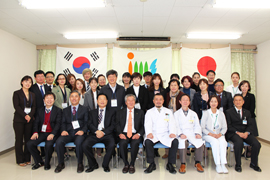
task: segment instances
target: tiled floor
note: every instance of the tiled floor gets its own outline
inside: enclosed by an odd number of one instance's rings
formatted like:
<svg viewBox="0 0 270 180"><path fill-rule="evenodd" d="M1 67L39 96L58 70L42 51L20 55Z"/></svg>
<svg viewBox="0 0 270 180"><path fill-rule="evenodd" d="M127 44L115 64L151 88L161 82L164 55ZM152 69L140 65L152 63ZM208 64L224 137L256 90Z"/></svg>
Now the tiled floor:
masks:
<svg viewBox="0 0 270 180"><path fill-rule="evenodd" d="M204 173L198 173L193 167L194 161L192 156L188 157L187 162L187 174L182 174L178 173L174 175L165 170L166 161L161 158L156 158L157 170L149 174L144 174L141 160L139 158L136 162L136 171L134 175L126 174L122 174L123 163L120 159L119 169L111 168L111 173L105 173L101 167L102 158L98 158L98 162L100 166L100 168L91 173L85 173L78 174L76 171L77 166L75 157L73 153L71 153L72 156L70 160L66 162L66 168L62 172L58 174L54 173L53 158L51 162L53 168L47 172L42 168L33 171L30 166L24 167L19 167L15 162L15 157L14 150L1 156L0 157L0 180L63 180L75 180L73 179L88 180L92 179L107 180L109 179L114 180L136 180L140 179L147 180L153 180L156 178L160 180L166 179L169 180L179 180L179 178L183 178L186 180L190 179L203 180L217 179L220 180L231 180L235 179L239 180L243 179L262 180L270 180L270 170L268 170L269 166L268 162L270 162L270 145L263 143L262 144L261 152L259 158L259 165L263 171L260 173L256 172L249 167L250 160L246 160L242 157L242 166L243 170L242 173L239 173L234 170L234 167L229 168L229 174L216 174L215 167L211 153L211 150L208 151L208 162ZM162 156L164 152L164 149L160 149L159 151ZM177 169L179 168L180 162L178 159L177 164Z"/></svg>

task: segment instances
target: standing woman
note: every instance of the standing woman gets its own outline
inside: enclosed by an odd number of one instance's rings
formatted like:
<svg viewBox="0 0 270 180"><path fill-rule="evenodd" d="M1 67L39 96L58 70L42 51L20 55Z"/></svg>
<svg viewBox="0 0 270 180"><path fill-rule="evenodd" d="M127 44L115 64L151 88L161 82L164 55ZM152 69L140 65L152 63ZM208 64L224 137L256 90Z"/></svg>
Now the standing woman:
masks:
<svg viewBox="0 0 270 180"><path fill-rule="evenodd" d="M21 166L31 165L30 158L30 153L26 145L23 151L23 143L26 143L25 144L30 140L32 132L33 121L33 117L35 113L36 107L35 95L34 93L29 91L29 88L33 85L33 81L31 77L29 76L24 76L21 80L21 84L22 88L21 89L14 92L13 97L13 104L15 111L14 113L13 126L15 134L15 145L16 163Z"/></svg>
<svg viewBox="0 0 270 180"><path fill-rule="evenodd" d="M84 104L88 109L90 111L94 109L97 109L97 95L99 94L99 90L97 89L98 83L98 79L93 77L89 79L89 83L91 88L88 92L85 93Z"/></svg>
<svg viewBox="0 0 270 180"><path fill-rule="evenodd" d="M243 80L239 85L239 90L242 91L242 95L244 99L244 103L243 108L249 111L250 111L251 115L252 125L253 125L253 129L252 133L255 137L259 135L258 132L256 120L255 109L255 98L254 94L250 93L249 93L251 89L249 81Z"/></svg>
<svg viewBox="0 0 270 180"><path fill-rule="evenodd" d="M149 92L148 109L150 109L154 107L153 99L155 94L160 93L163 95L163 96L165 100L165 94L166 92L163 86L163 82L161 77L160 74L156 73L153 76L152 74L152 78L150 83L150 87L148 89Z"/></svg>
<svg viewBox="0 0 270 180"><path fill-rule="evenodd" d="M99 74L101 75L98 75L97 80L98 78L98 85L97 90L100 90L102 87L106 85L106 79L104 75L103 74Z"/></svg>
<svg viewBox="0 0 270 180"><path fill-rule="evenodd" d="M208 105L207 104L209 100L209 97L214 94L210 91L208 91L208 81L205 79L200 79L199 84L200 91L199 91L194 94L193 103L193 110L197 113L199 120L201 119L203 112L204 111L208 109Z"/></svg>
<svg viewBox="0 0 270 180"><path fill-rule="evenodd" d="M181 80L181 82L183 85L182 89L181 87L180 90L181 91L189 96L190 98L191 103L190 104L192 110L193 105L192 107L193 103L192 103L194 95L196 92L195 90L191 88L191 86L193 83L192 78L189 76L184 76Z"/></svg>
<svg viewBox="0 0 270 180"><path fill-rule="evenodd" d="M212 95L209 99L209 108L206 113L203 114L201 121L202 133L202 137L205 141L210 143L212 148L212 152L215 164L216 164L216 169L217 173L228 173L228 171L225 165L226 164L227 164L226 156L227 150L227 143L225 138L225 134L227 131L227 124L225 116L223 112L219 110L221 104L220 100L217 95Z"/></svg>
<svg viewBox="0 0 270 180"><path fill-rule="evenodd" d="M193 84L192 83L191 88L195 89L196 92L200 91L199 85L200 75L198 72L194 72L192 76Z"/></svg>
<svg viewBox="0 0 270 180"><path fill-rule="evenodd" d="M56 78L55 83L57 86L52 89L52 91L55 95L56 96L54 105L60 108L60 109L64 109L64 108L68 107L69 97L71 90L65 86L67 84L67 80L66 76L62 73L60 73Z"/></svg>
<svg viewBox="0 0 270 180"><path fill-rule="evenodd" d="M68 86L67 86L72 92L72 90L75 86L75 83L76 79L75 75L71 74L68 74L67 77L67 82Z"/></svg>
<svg viewBox="0 0 270 180"><path fill-rule="evenodd" d="M233 84L227 87L226 90L226 91L231 93L232 94L232 98L233 98L235 94L240 94L242 93L240 89L238 88L239 86L240 74L237 72L233 72L231 75L231 79L233 83Z"/></svg>
<svg viewBox="0 0 270 180"><path fill-rule="evenodd" d="M86 89L85 84L83 80L79 78L79 80L78 78L75 82L75 88L74 86L73 90L77 90L80 94L80 99L79 103L80 105L84 105L84 99L86 91Z"/></svg>

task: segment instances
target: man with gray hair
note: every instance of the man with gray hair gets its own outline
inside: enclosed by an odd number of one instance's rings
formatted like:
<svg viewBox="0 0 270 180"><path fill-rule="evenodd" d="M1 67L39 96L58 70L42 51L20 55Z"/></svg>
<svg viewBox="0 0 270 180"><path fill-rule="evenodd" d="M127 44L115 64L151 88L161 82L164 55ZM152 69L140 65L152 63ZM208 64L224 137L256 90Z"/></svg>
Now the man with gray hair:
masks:
<svg viewBox="0 0 270 180"><path fill-rule="evenodd" d="M116 116L116 132L118 137L120 138L119 145L120 154L125 164L124 168L123 168L122 172L125 173L129 172L131 174L135 173L135 161L138 153L139 147L140 142L142 142L142 138L144 134L144 111L139 109L133 108L135 107L136 97L132 94L127 94L125 97L125 103L127 107L117 111ZM130 142L131 152L131 161L130 164L127 160L127 147Z"/></svg>

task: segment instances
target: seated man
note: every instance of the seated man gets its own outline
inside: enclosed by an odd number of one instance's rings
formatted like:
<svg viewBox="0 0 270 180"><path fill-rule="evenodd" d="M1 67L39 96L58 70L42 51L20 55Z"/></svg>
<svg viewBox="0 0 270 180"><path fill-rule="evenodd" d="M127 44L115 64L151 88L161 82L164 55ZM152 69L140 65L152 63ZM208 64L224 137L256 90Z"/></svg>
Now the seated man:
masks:
<svg viewBox="0 0 270 180"><path fill-rule="evenodd" d="M189 108L190 102L190 98L187 94L183 94L180 98L180 100L179 101L182 107L177 111L174 114L175 120L177 124L178 133L179 137L178 136L179 143L180 155L181 165L179 171L183 175L186 171L186 153L189 143L193 144L196 148L195 153L195 166L198 172L204 172L204 170L201 165L200 162L202 161L203 157L203 149L202 132L200 124L198 118L197 114Z"/></svg>
<svg viewBox="0 0 270 180"><path fill-rule="evenodd" d="M89 115L88 128L90 131L90 133L86 139L83 143L83 151L84 153L87 157L89 165L89 167L85 172L89 173L96 169L100 168L99 167L93 153L92 145L93 146L97 143L103 143L105 144L106 154L104 157L102 166L105 172L110 172L109 163L112 157L113 151L114 153L115 143L113 134L115 125L115 115L113 110L109 110L106 106L108 102L108 99L106 95L102 93L98 94L97 99L98 109L91 110Z"/></svg>
<svg viewBox="0 0 270 180"><path fill-rule="evenodd" d="M127 94L125 97L125 100L127 107L120 110L116 113L116 132L120 139L119 144L120 154L122 158L125 165L122 171L123 173L127 173L128 172L132 175L135 171L135 166L134 166L136 158L138 153L139 147L140 142L142 142L142 138L144 134L144 111L139 109L134 108L135 106L136 99L135 95L131 94ZM128 143L130 143L131 149L131 161L130 164L127 160L127 149Z"/></svg>
<svg viewBox="0 0 270 180"><path fill-rule="evenodd" d="M225 113L227 109L229 109L233 107L233 103L232 96L230 92L224 91L224 84L223 80L219 79L218 79L214 81L214 87L216 95L219 97L221 104L220 108L218 109L224 112Z"/></svg>
<svg viewBox="0 0 270 180"><path fill-rule="evenodd" d="M164 99L162 94L158 93L154 95L153 102L155 106L147 111L145 117L145 125L144 123L146 137L144 142L147 155L146 154L147 160L149 164L148 168L143 172L150 173L156 169L156 165L154 161L154 145L159 142L168 147L169 147L169 151L168 162L165 168L171 173L175 175L176 171L173 165L176 163L176 154L178 147L178 141L176 138L177 131L176 124L172 111L167 108L163 107Z"/></svg>
<svg viewBox="0 0 270 180"><path fill-rule="evenodd" d="M71 106L69 106L63 109L62 121L61 128L61 136L57 139L55 148L57 153L58 159L58 165L55 170L56 174L62 171L65 167L64 161L65 145L70 142L74 142L76 146L75 150L76 150L77 161L78 163L77 172L79 173L83 172L84 168L83 163L83 155L82 144L85 138L87 130L88 112L88 111L87 107L85 107L79 104L80 98L80 93L75 90L71 92L70 97Z"/></svg>
<svg viewBox="0 0 270 180"><path fill-rule="evenodd" d="M243 148L243 142L245 142L251 146L252 147L251 156L251 160L250 167L256 171L261 172L261 170L259 166L258 165L258 156L260 151L261 145L257 139L256 139L252 133L252 129L253 129L252 125L251 116L250 112L247 110L242 108L244 101L243 96L240 94L236 94L234 97L233 102L235 106L235 107L228 109L225 114L226 116L227 123L228 129L226 135L226 137L228 141L232 141L234 144L234 148L235 158L236 162L235 169L238 173L242 171L241 164L241 156Z"/></svg>
<svg viewBox="0 0 270 180"><path fill-rule="evenodd" d="M34 132L31 138L31 140L29 140L27 144L29 151L33 157L35 162L35 163L32 168L34 170L44 165L44 161L43 161L37 148L37 145L44 141L45 141L45 164L44 169L49 171L50 167L51 169L50 162L54 148L53 146L56 140L59 136L60 132L59 133L61 123L62 111L61 109L53 105L55 100L55 96L52 92L48 91L44 96L44 102L46 106L45 106L41 108L36 111L36 116L35 120L33 124L33 132Z"/></svg>

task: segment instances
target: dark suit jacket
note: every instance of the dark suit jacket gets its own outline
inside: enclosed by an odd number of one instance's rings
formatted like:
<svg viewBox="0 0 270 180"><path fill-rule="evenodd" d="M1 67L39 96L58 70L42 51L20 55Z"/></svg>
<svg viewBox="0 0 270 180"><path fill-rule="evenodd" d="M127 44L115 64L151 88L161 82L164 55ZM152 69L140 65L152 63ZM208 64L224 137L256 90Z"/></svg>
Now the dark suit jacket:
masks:
<svg viewBox="0 0 270 180"><path fill-rule="evenodd" d="M116 90L115 90L117 102L117 107L111 107L111 101L113 92L109 85L109 83L101 88L100 93L102 93L106 94L108 98L108 102L106 108L107 109L113 109L114 112L116 112L116 111L121 109L122 106L125 107L125 99L124 101L125 95L125 88L122 86L118 84L116 84Z"/></svg>
<svg viewBox="0 0 270 180"><path fill-rule="evenodd" d="M79 123L80 127L81 128L75 129L73 129L72 123L73 117L71 109L71 106L69 106L63 109L62 120L61 128L61 132L63 131L67 131L69 134L70 135L74 136L76 132L82 130L85 134L87 131L87 127L88 115L88 111L87 107L85 107L81 105L79 105L78 109L76 115L77 113L77 119Z"/></svg>
<svg viewBox="0 0 270 180"><path fill-rule="evenodd" d="M104 123L104 129L103 131L105 134L106 135L112 134L114 132L115 124L115 112L113 110L109 109L106 108L105 112ZM97 109L91 110L89 115L88 128L89 129L91 134L93 135L97 135L95 133L98 129L98 122L99 108Z"/></svg>
<svg viewBox="0 0 270 180"><path fill-rule="evenodd" d="M25 106L25 102L27 102L27 99L22 89L15 91L13 95L13 105L15 110L14 115L14 122L21 122L26 123L25 116L28 115L24 112ZM32 101L31 112L28 114L31 118L30 122L33 122L33 118L36 110L36 101L35 94L29 91L29 108Z"/></svg>
<svg viewBox="0 0 270 180"><path fill-rule="evenodd" d="M144 112L142 110L134 108L134 128L136 131L136 133L139 133L142 138L144 134ZM125 128L127 117L127 108L125 108L118 111L117 110L115 122L116 122L116 131L118 137L119 135L119 134L123 133L124 128Z"/></svg>
<svg viewBox="0 0 270 180"><path fill-rule="evenodd" d="M140 102L138 103L140 103L141 110L143 110L145 114L148 104L148 91L144 86L140 86L139 88L139 92L138 97L136 97L136 103ZM132 94L136 96L135 92L133 86L133 85L126 90L126 95L128 94Z"/></svg>
<svg viewBox="0 0 270 180"><path fill-rule="evenodd" d="M37 109L42 108L40 107L44 107L44 103L43 98L41 94L40 90L37 84L35 83L30 89L30 91L34 93L36 98L36 105ZM44 85L45 92L44 93L44 94L49 91L51 91L51 88L46 85Z"/></svg>
<svg viewBox="0 0 270 180"><path fill-rule="evenodd" d="M202 115L202 111L205 110L207 110L208 109L207 104L207 102L203 100L201 95L201 91L199 91L195 93L193 99L193 109L197 114L199 119L201 119ZM214 94L210 91L208 91L208 95L209 97Z"/></svg>
<svg viewBox="0 0 270 180"><path fill-rule="evenodd" d="M245 100L243 107L244 108L250 111L252 119L253 118L255 118L256 117L255 112L255 98L254 94L249 93L248 92L244 98L244 102Z"/></svg>
<svg viewBox="0 0 270 180"><path fill-rule="evenodd" d="M242 116L241 120L240 118L235 108L236 107L231 107L233 108L228 109L225 114L226 116L228 131L227 129L226 138L228 139L232 137L235 133L237 131L244 133L242 132L248 132L252 133L253 126L252 128L252 126L251 115L249 111L243 108L242 109ZM244 125L243 123L243 119L245 119L245 117L247 121L247 125Z"/></svg>
<svg viewBox="0 0 270 180"><path fill-rule="evenodd" d="M223 91L222 94L221 107L223 107L223 112L227 112L225 111L233 107L233 101L231 93L226 91Z"/></svg>
<svg viewBox="0 0 270 180"><path fill-rule="evenodd" d="M155 106L153 102L154 94L155 96L154 91L149 91L149 88L148 90L148 96L149 100L148 101L148 105L147 109L150 109L154 107ZM164 88L160 88L160 92L163 96L164 100L165 103L165 101L166 97L165 99L166 91Z"/></svg>
<svg viewBox="0 0 270 180"><path fill-rule="evenodd" d="M50 121L50 125L52 129L51 135L52 134L57 135L61 133L59 131L60 129L62 117L62 110L59 108L55 106L53 106L51 112ZM41 132L42 126L44 122L45 112L45 106L37 110L36 114L36 118L33 125L33 132Z"/></svg>

